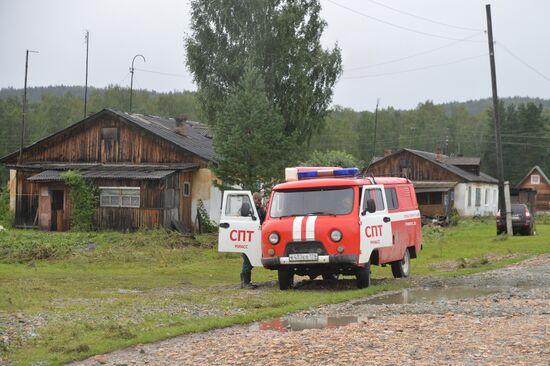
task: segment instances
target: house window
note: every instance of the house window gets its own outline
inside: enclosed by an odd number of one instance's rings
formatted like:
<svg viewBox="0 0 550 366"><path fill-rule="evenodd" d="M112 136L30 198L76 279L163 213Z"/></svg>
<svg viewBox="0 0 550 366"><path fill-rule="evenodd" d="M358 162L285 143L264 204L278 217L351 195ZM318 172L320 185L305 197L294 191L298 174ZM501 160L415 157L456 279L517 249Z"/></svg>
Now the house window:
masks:
<svg viewBox="0 0 550 366"><path fill-rule="evenodd" d="M467 204L469 207L472 206L472 187L468 187Z"/></svg>
<svg viewBox="0 0 550 366"><path fill-rule="evenodd" d="M476 188L475 207L480 207L481 203L481 188Z"/></svg>
<svg viewBox="0 0 550 366"><path fill-rule="evenodd" d="M108 127L106 128L102 128L101 131L101 138L104 140L117 140L118 138L118 129L115 127Z"/></svg>
<svg viewBox="0 0 550 366"><path fill-rule="evenodd" d="M540 175L536 174L532 174L534 175L531 175L531 184L537 185L540 184Z"/></svg>
<svg viewBox="0 0 550 366"><path fill-rule="evenodd" d="M190 196L191 190L190 182L184 182L184 192L183 192L185 197L186 197Z"/></svg>
<svg viewBox="0 0 550 366"><path fill-rule="evenodd" d="M485 205L488 205L489 203L490 193L488 187L485 191Z"/></svg>
<svg viewBox="0 0 550 366"><path fill-rule="evenodd" d="M117 207L140 208L140 187L100 187L100 207Z"/></svg>
<svg viewBox="0 0 550 366"><path fill-rule="evenodd" d="M442 204L442 195L444 195L440 192L430 192L429 195L429 204L435 205L439 205Z"/></svg>
<svg viewBox="0 0 550 366"><path fill-rule="evenodd" d="M493 190L493 200L494 206L497 206L498 201L497 196L497 190L495 190L497 189Z"/></svg>

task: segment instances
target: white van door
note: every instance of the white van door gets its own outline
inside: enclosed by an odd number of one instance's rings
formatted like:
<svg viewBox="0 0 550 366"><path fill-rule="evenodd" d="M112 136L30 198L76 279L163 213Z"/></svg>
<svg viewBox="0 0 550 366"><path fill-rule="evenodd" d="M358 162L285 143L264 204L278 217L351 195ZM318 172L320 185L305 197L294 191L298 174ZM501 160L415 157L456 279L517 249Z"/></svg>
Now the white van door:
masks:
<svg viewBox="0 0 550 366"><path fill-rule="evenodd" d="M360 245L361 253L359 259L359 263L367 263L373 250L379 248L392 246L392 236L391 219L388 213L385 191L383 185L370 185L363 186L361 206L360 207ZM367 207L367 199L373 199L375 203L375 212L368 212Z"/></svg>
<svg viewBox="0 0 550 366"><path fill-rule="evenodd" d="M219 228L218 247L219 252L234 252L246 254L253 266L262 266L261 259L261 226L258 214L254 205L252 195L250 191L225 191L223 197Z"/></svg>

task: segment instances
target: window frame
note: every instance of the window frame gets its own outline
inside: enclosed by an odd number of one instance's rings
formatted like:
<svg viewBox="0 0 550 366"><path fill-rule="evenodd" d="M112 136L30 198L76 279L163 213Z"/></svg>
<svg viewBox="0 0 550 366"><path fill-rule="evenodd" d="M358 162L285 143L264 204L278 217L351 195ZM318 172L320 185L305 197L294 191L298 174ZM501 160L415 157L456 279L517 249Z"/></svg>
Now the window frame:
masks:
<svg viewBox="0 0 550 366"><path fill-rule="evenodd" d="M100 208L141 208L141 187L134 187L122 186L120 187L98 187L100 196L99 205ZM118 191L117 194L107 194L102 191ZM123 194L123 192L127 192L130 191L137 191L137 195L135 194ZM123 202L125 197L130 199L130 203L128 204ZM104 198L109 196L109 203L104 203ZM117 203L113 203L113 198L116 198ZM138 203L132 203L136 201L136 198Z"/></svg>
<svg viewBox="0 0 550 366"><path fill-rule="evenodd" d="M532 174L530 178L530 184L537 185L541 184L540 183L540 175L538 174ZM535 178L537 179L534 179Z"/></svg>
<svg viewBox="0 0 550 366"><path fill-rule="evenodd" d="M184 197L188 197L191 196L191 183L189 181L185 181L183 184L183 195Z"/></svg>
<svg viewBox="0 0 550 366"><path fill-rule="evenodd" d="M385 188L386 201L388 208L388 210L395 210L399 208L399 203L397 195L397 189L394 187L388 187L390 188ZM395 203L395 206L393 206L393 203Z"/></svg>
<svg viewBox="0 0 550 366"><path fill-rule="evenodd" d="M102 127L100 132L101 134L101 140L112 141L118 141L119 134L118 127L114 126L109 126L111 127Z"/></svg>
<svg viewBox="0 0 550 366"><path fill-rule="evenodd" d="M477 187L475 189L475 207L481 207L481 188Z"/></svg>

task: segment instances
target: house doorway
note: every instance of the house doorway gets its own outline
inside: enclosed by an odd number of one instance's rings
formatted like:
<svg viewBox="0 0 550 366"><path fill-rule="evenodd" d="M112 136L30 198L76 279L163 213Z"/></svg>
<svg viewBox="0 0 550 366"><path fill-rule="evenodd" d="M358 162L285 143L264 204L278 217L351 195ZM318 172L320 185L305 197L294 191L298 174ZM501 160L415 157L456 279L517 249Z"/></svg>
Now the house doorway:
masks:
<svg viewBox="0 0 550 366"><path fill-rule="evenodd" d="M51 190L51 231L64 231L64 190Z"/></svg>

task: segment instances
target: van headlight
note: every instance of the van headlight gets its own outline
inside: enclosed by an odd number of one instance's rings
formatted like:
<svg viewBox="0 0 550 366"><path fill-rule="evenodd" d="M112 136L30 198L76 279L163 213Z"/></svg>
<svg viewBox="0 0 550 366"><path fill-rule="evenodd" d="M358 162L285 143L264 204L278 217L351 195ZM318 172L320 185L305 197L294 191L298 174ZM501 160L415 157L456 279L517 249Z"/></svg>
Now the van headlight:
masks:
<svg viewBox="0 0 550 366"><path fill-rule="evenodd" d="M342 237L342 232L336 229L337 230L333 230L330 235L332 241L337 242L341 241Z"/></svg>
<svg viewBox="0 0 550 366"><path fill-rule="evenodd" d="M280 239L279 234L276 232L272 232L268 237L269 242L274 245L278 243Z"/></svg>

